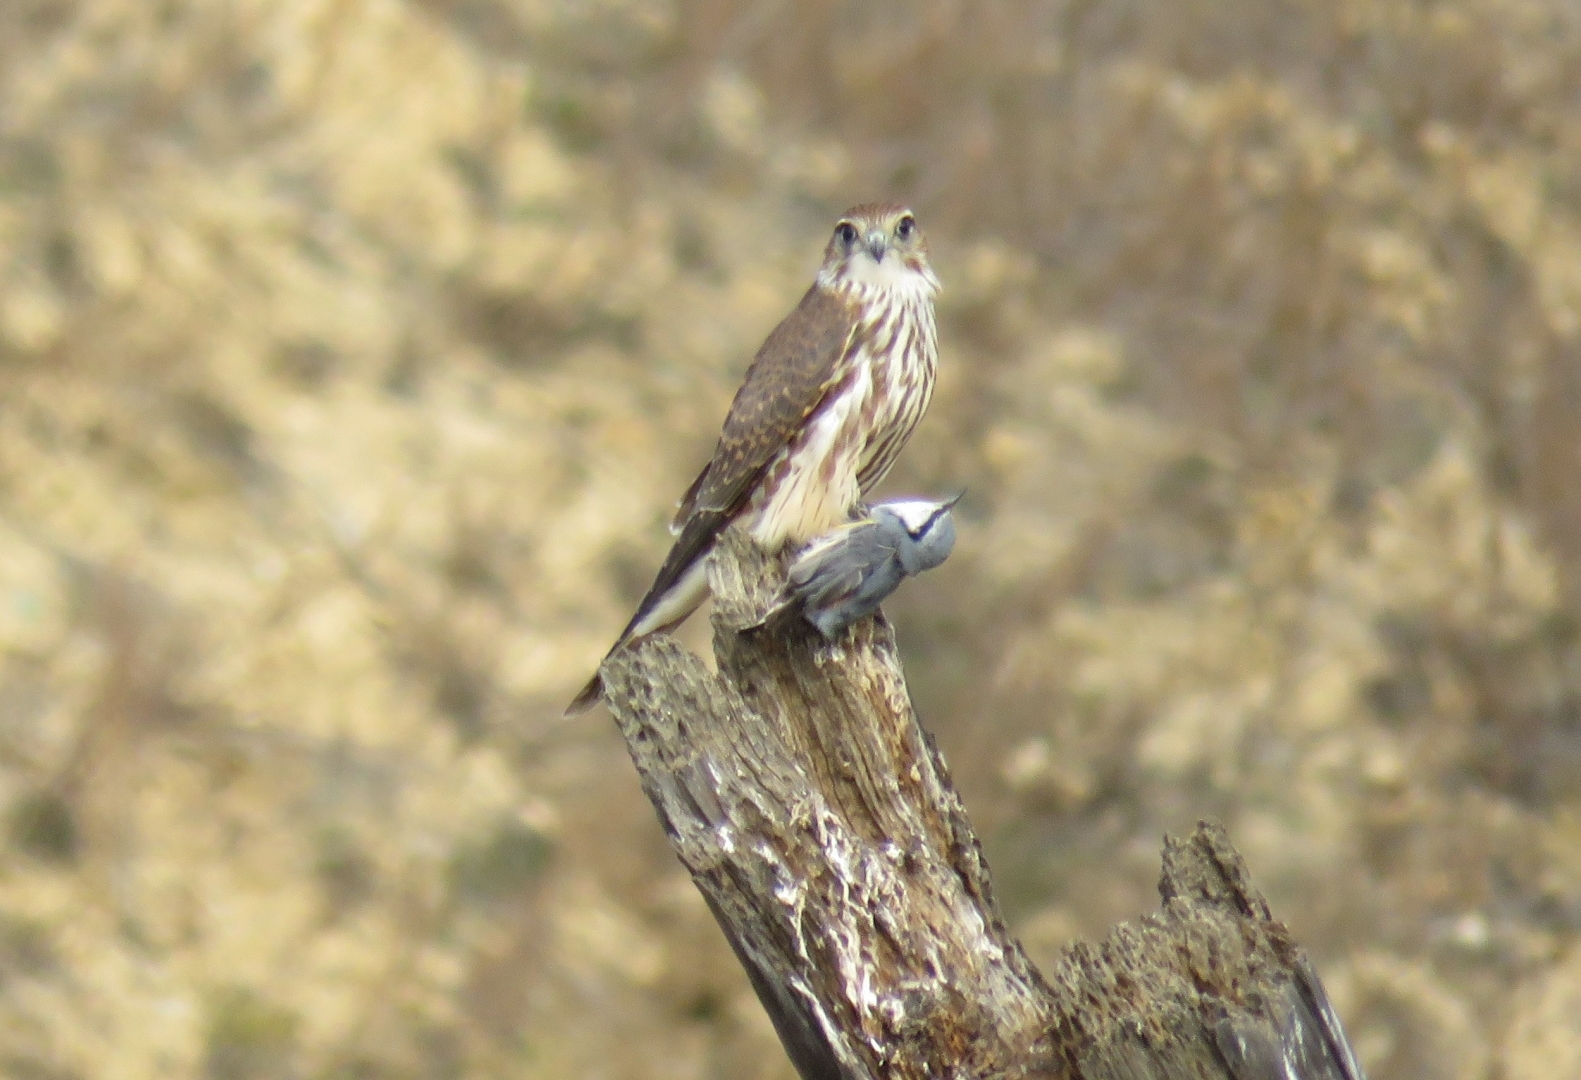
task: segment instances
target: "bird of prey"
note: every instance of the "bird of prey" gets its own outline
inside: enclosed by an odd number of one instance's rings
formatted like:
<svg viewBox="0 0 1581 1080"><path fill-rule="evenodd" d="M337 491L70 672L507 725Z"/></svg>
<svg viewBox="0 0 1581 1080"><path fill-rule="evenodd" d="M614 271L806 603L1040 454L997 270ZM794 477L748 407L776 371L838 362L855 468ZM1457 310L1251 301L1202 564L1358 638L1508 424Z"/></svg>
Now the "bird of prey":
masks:
<svg viewBox="0 0 1581 1080"><path fill-rule="evenodd" d="M871 507L866 518L838 528L813 541L797 555L788 572L784 600L764 618L763 623L774 621L784 612L796 610L827 639L832 639L851 624L875 611L904 579L941 565L953 550L955 534L952 512L961 495L944 501L909 500L880 503Z"/></svg>
<svg viewBox="0 0 1581 1080"><path fill-rule="evenodd" d="M863 498L886 474L928 406L935 383L937 340L933 301L940 285L929 263L927 245L913 212L897 204L866 204L849 209L836 224L814 284L760 347L731 405L713 456L682 497L671 530L677 537L654 582L610 651L683 621L707 597L706 559L720 533L732 523L743 527L761 546L774 551L801 544L848 522ZM596 673L565 711L569 716L587 710L602 697L602 681Z"/></svg>

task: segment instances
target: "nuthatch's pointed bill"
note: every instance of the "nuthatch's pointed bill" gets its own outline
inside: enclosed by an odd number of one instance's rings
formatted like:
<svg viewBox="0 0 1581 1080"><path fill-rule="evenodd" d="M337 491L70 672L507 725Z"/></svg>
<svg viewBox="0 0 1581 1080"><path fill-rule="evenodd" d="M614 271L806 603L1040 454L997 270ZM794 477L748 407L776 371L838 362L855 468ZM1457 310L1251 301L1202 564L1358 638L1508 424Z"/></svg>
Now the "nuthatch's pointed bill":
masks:
<svg viewBox="0 0 1581 1080"><path fill-rule="evenodd" d="M960 496L944 501L908 500L883 503L871 507L867 518L821 537L808 546L791 566L787 586L790 602L800 602L804 617L827 638L834 637L851 624L875 611L905 578L942 564L953 549L955 538L952 510Z"/></svg>

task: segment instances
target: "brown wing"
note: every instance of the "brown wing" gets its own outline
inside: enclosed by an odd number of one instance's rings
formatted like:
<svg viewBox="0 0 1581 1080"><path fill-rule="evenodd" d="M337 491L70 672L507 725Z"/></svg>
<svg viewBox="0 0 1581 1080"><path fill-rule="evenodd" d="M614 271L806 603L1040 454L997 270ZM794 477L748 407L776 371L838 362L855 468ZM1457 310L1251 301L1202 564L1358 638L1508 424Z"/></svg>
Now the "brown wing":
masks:
<svg viewBox="0 0 1581 1080"><path fill-rule="evenodd" d="M664 597L742 507L768 465L811 415L818 411L836 378L859 321L857 309L839 296L813 286L796 307L775 329L758 351L732 403L713 457L683 498L674 523L679 534L655 580L620 640Z"/></svg>
<svg viewBox="0 0 1581 1080"><path fill-rule="evenodd" d="M840 375L841 362L851 347L859 317L854 306L814 285L759 349L732 403L712 459L683 496L671 530L679 534L649 590L610 652L630 641L634 629L661 604L742 507L769 464L811 414L818 412ZM564 712L570 717L590 709L602 696L602 677L596 672Z"/></svg>
<svg viewBox="0 0 1581 1080"><path fill-rule="evenodd" d="M689 486L678 502L670 526L671 534L679 534L682 530L686 521L695 507L697 496L709 473L709 465L705 465Z"/></svg>

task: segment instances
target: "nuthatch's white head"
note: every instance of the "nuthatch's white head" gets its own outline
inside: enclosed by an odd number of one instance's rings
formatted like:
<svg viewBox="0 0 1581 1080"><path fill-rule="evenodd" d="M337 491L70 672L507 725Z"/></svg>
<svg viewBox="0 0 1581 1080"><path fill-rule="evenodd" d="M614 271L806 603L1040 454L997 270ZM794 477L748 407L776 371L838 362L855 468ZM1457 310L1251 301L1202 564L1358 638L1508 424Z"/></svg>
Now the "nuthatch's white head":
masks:
<svg viewBox="0 0 1581 1080"><path fill-rule="evenodd" d="M812 541L790 567L787 584L788 602L800 604L804 617L829 639L854 622L872 613L906 578L942 564L953 549L955 538L952 510L961 495L944 501L910 500L882 503L871 507L867 517Z"/></svg>

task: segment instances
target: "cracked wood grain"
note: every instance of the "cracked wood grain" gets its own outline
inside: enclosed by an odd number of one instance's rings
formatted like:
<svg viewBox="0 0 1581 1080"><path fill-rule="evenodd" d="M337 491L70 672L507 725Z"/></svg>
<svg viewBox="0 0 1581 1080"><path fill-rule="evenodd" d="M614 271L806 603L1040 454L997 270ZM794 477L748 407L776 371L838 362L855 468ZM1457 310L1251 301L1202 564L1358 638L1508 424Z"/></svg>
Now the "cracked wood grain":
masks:
<svg viewBox="0 0 1581 1080"><path fill-rule="evenodd" d="M983 855L941 757L912 710L891 631L882 616L861 621L832 643L798 620L750 631L777 600L785 568L737 534L724 539L710 564L718 674L663 634L612 656L603 667L606 697L662 824L745 968L799 1074L806 1079L1059 1076L1090 1080L1363 1080L1316 974L1256 890L1222 831L1203 824L1190 839L1166 841L1161 912L1115 928L1101 943L1070 946L1053 970L1040 975L1004 924L994 900Z"/></svg>

